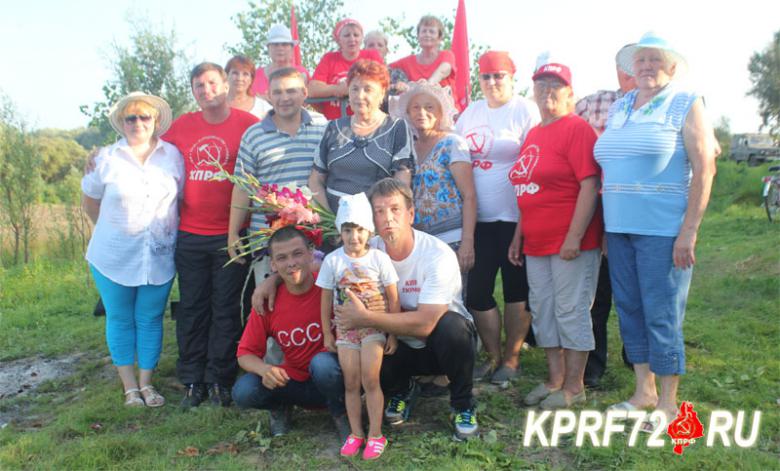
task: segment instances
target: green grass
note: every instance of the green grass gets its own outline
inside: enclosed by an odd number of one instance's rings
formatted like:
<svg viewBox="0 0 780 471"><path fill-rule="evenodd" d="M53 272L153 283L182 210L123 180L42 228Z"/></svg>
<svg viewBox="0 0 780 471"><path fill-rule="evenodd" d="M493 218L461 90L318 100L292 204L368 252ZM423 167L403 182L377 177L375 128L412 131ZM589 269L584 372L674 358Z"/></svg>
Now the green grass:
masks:
<svg viewBox="0 0 780 471"><path fill-rule="evenodd" d="M614 435L610 448L575 447L569 437L557 448L522 447L526 413L520 399L545 376L544 354L534 349L523 354L523 379L505 391L482 385L477 390L482 438L465 444L451 441L446 400L422 400L410 423L399 429L385 428L392 442L378 464L339 459L336 440L326 413L319 411L296 411L293 433L279 439L268 439L267 415L257 411L244 412L206 408L183 413L171 404L159 410L128 410L122 406L121 385L105 359L104 320L90 315L96 297L82 262L44 262L0 271L0 361L41 354L47 357L86 351L75 375L43 385L32 398L16 398L0 402L0 413L15 413L19 419L0 432L0 469L238 469L257 468L296 469L664 469L778 469L780 452L780 327L778 303L780 299L780 224L769 225L759 204L760 178L766 168L749 169L726 162L721 164L712 205L700 232L695 273L685 322L688 374L682 378L679 399L692 401L707 431L709 413L715 409L763 411L759 442L751 449L706 447L703 440L687 448L682 458L672 453L670 445L660 449L647 449L643 435L637 447L627 448L624 436ZM610 360L603 391L590 393L586 408L600 410L627 397L632 389L632 374L620 363L617 323L614 312L610 319ZM166 338L157 383L172 404L182 396L174 372L176 352L172 322L165 320Z"/></svg>

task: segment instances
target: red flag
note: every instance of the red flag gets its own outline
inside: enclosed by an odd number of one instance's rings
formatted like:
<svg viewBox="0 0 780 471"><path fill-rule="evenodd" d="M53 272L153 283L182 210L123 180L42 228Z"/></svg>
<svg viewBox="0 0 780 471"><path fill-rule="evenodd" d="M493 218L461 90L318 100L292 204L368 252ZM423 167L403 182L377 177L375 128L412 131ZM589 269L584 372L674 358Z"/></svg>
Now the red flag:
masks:
<svg viewBox="0 0 780 471"><path fill-rule="evenodd" d="M296 43L294 47L294 66L301 66L302 64L301 53L300 49L297 22L293 3L291 6L291 13L290 26L292 38Z"/></svg>
<svg viewBox="0 0 780 471"><path fill-rule="evenodd" d="M459 0L455 20L452 39L452 51L455 57L456 66L455 87L453 91L453 96L456 100L456 106L461 112L468 105L471 92L470 61L465 4L465 0Z"/></svg>

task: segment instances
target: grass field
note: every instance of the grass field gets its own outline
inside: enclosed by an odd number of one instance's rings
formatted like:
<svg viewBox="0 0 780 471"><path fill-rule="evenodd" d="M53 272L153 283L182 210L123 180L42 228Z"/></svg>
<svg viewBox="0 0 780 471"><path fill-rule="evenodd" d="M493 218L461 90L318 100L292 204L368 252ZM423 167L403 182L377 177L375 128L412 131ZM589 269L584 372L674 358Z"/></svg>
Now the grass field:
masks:
<svg viewBox="0 0 780 471"><path fill-rule="evenodd" d="M409 423L398 429L385 428L392 443L377 464L339 458L337 438L325 411L296 411L293 433L270 440L266 413L204 407L185 413L174 407L182 393L174 374L176 352L172 321L166 320L166 341L157 381L159 388L172 404L159 410L123 408L121 386L106 357L104 319L91 316L96 295L81 261L55 261L39 258L34 264L0 271L0 363L33 356L56 357L81 353L74 374L43 384L36 392L0 401L0 415L13 419L0 432L0 469L248 469L494 469L776 469L780 467L780 239L780 224L770 225L758 203L760 169L749 169L721 163L714 201L700 232L696 267L685 324L688 373L682 380L679 398L693 402L706 431L712 409L763 411L759 439L753 448L706 447L703 439L686 449L683 456L673 455L668 437L663 448L648 448L642 435L636 447L627 447L625 435L614 435L610 448L575 447L573 438L567 437L556 448L522 447L527 412L520 399L544 377L544 354L534 349L524 353L522 379L505 391L483 384L477 389L482 438L464 444L451 441L446 399L421 400ZM585 409L601 410L628 397L632 389L632 373L620 363L617 323L615 315L610 317L610 363L602 391L591 392Z"/></svg>

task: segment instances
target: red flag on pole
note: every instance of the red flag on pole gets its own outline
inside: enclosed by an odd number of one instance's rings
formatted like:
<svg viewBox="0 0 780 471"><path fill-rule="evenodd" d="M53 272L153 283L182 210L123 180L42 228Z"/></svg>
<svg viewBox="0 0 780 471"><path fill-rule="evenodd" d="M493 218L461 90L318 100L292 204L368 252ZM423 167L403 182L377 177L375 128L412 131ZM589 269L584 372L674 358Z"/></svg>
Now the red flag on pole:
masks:
<svg viewBox="0 0 780 471"><path fill-rule="evenodd" d="M302 64L301 54L299 40L298 30L294 7L294 2L291 5L291 12L290 27L291 31L292 39L296 42L294 48L294 66L301 66Z"/></svg>
<svg viewBox="0 0 780 471"><path fill-rule="evenodd" d="M456 100L456 106L461 112L468 105L471 92L470 61L465 4L465 0L459 0L455 20L452 39L452 51L455 57L456 66L455 89L452 94Z"/></svg>

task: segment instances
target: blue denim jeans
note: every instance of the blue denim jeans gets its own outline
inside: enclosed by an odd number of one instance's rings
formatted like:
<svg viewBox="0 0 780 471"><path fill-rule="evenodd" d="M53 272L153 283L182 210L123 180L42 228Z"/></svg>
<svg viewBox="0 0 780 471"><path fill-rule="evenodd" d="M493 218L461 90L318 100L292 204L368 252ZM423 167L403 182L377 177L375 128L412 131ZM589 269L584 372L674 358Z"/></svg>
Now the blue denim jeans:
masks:
<svg viewBox="0 0 780 471"><path fill-rule="evenodd" d="M291 405L312 409L328 407L330 411L336 415L343 414L343 404L332 409L327 399L319 390L311 378L305 382L290 380L285 386L272 389L266 388L262 383L262 377L252 373L247 373L240 377L233 386L232 396L237 406L241 408L274 409Z"/></svg>
<svg viewBox="0 0 780 471"><path fill-rule="evenodd" d="M650 371L659 375L680 375L685 373L685 353L683 339L683 323L687 298L693 269L679 269L674 267L672 254L675 237L637 235L633 234L607 233L609 268L615 306L619 317L620 330L628 359L633 363L649 363Z"/></svg>
<svg viewBox="0 0 780 471"><path fill-rule="evenodd" d="M309 369L311 379L321 394L327 398L328 406L332 415L336 416L340 416L346 413L344 402L344 397L345 393L343 376L337 355L330 352L322 352L315 355L310 362Z"/></svg>

